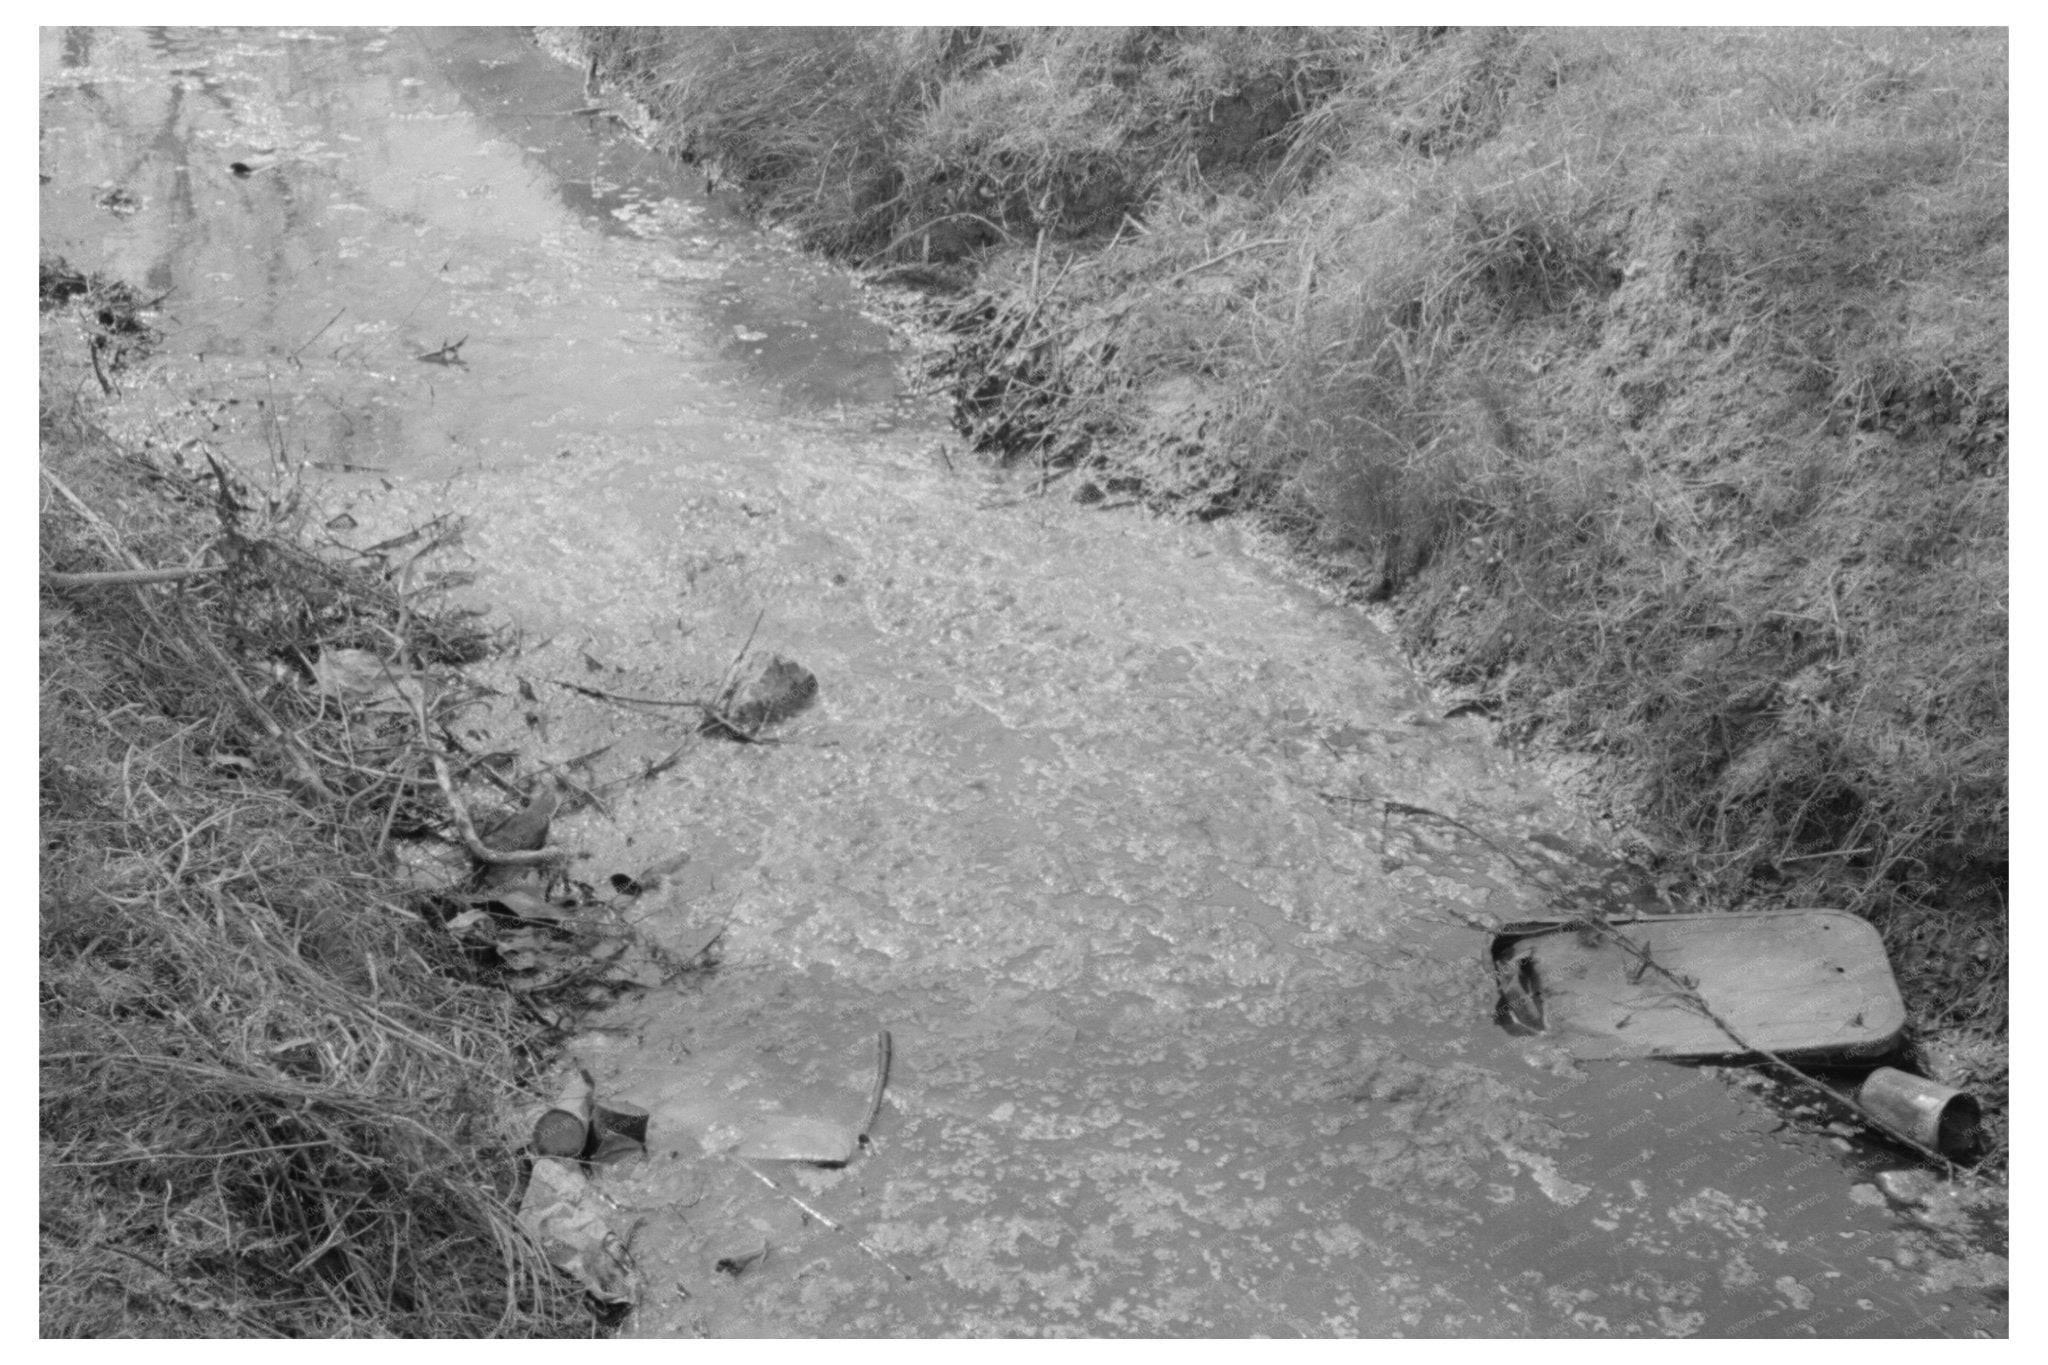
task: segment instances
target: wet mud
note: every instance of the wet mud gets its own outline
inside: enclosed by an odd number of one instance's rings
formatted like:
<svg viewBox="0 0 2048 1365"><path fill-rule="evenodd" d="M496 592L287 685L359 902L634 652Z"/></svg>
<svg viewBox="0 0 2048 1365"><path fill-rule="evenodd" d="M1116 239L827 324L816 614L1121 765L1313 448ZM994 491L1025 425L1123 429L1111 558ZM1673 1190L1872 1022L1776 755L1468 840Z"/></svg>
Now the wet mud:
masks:
<svg viewBox="0 0 2048 1365"><path fill-rule="evenodd" d="M1539 767L1494 744L1478 718L1448 718L1374 625L1290 580L1249 532L1082 507L974 466L895 376L898 343L847 277L795 255L585 107L578 73L510 32L42 30L42 225L45 250L166 296L160 354L110 417L128 437L303 471L345 539L366 545L445 512L466 517L460 595L507 626L511 646L476 671L501 694L473 734L608 794L554 826L587 879L688 855L633 911L647 935L683 953L716 938L717 969L639 995L593 1021L568 1047L607 1095L650 1110L649 1160L600 1175L644 1276L635 1335L1509 1335L1962 1336L2005 1332L2003 1246L1875 1183L1905 1159L1786 1113L1744 1072L1572 1059L1498 1027L1483 921L1540 913L1543 898L1480 840L1388 809L1441 810L1511 846L1570 859L1607 841ZM815 673L816 698L745 744L701 732L699 710L633 700L711 697L748 640ZM752 1134L863 1122L882 1030L893 1054L880 1111L843 1168L741 1158Z"/></svg>

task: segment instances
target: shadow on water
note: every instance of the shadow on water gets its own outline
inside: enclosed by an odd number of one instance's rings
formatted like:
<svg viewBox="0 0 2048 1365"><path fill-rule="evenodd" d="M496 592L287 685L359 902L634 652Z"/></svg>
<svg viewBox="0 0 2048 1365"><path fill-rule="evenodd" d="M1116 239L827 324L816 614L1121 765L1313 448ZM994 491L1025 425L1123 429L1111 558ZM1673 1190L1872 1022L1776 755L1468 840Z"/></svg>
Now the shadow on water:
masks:
<svg viewBox="0 0 2048 1365"><path fill-rule="evenodd" d="M610 114L580 112L594 107L569 77L537 84L528 65L505 61L492 36L459 30L421 35L445 76L485 123L511 138L552 175L563 203L601 231L659 242L672 252L673 272L663 286L680 296L686 313L704 321L721 354L741 364L751 377L795 404L816 407L888 404L902 393L889 331L863 314L859 291L845 275L795 256L780 242L754 229L729 197L708 193L699 172L624 135Z"/></svg>

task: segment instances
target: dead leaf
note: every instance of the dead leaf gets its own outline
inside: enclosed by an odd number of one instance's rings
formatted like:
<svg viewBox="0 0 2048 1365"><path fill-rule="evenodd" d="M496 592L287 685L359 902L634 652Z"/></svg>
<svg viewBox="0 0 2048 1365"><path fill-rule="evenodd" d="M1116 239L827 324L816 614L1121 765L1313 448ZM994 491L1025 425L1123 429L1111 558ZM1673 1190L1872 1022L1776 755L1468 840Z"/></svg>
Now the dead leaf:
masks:
<svg viewBox="0 0 2048 1365"><path fill-rule="evenodd" d="M641 893L656 889L669 876L689 863L691 856L688 852L679 852L649 864L629 879L636 883Z"/></svg>
<svg viewBox="0 0 2048 1365"><path fill-rule="evenodd" d="M427 699L426 680L419 675L402 670L369 651L357 649L326 649L312 665L315 690L347 706L412 710L415 701L424 704Z"/></svg>
<svg viewBox="0 0 2048 1365"><path fill-rule="evenodd" d="M568 916L569 910L530 892L509 888L494 891L477 899L501 906L504 910L525 920L558 922Z"/></svg>
<svg viewBox="0 0 2048 1365"><path fill-rule="evenodd" d="M736 1277L765 1260L769 1250L767 1241L763 1239L756 1245L736 1250L718 1258L715 1264L716 1271Z"/></svg>

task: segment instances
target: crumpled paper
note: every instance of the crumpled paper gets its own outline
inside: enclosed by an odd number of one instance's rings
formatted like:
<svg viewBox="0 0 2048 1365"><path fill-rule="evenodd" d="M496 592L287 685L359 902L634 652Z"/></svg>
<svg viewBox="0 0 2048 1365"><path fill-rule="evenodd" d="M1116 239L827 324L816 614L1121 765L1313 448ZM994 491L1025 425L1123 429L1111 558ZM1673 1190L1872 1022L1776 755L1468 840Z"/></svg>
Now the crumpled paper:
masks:
<svg viewBox="0 0 2048 1365"><path fill-rule="evenodd" d="M548 1157L537 1158L517 1217L534 1238L553 1265L576 1278L595 1297L614 1304L633 1304L639 1296L639 1276L624 1244L609 1225L602 1201L576 1164Z"/></svg>

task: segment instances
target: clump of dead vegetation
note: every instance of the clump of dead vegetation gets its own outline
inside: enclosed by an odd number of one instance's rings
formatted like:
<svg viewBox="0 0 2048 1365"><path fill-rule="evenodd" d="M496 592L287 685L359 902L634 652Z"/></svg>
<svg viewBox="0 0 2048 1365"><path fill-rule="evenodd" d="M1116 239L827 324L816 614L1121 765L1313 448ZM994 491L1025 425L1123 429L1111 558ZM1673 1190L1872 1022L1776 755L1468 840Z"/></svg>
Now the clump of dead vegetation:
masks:
<svg viewBox="0 0 2048 1365"><path fill-rule="evenodd" d="M457 888L430 895L393 858L396 842L468 824L455 787L485 781L489 766L462 749L451 725L470 699L458 671L491 644L473 618L435 608L417 573L431 533L398 552L351 554L316 545L289 491L261 491L202 454L123 446L96 423L90 348L122 329L98 313L133 298L46 266L40 510L40 1324L44 1336L588 1336L596 1325L579 1289L555 1273L513 1218L524 1173L518 1139L497 1126L593 979L564 971L515 994L514 937L571 935Z"/></svg>

